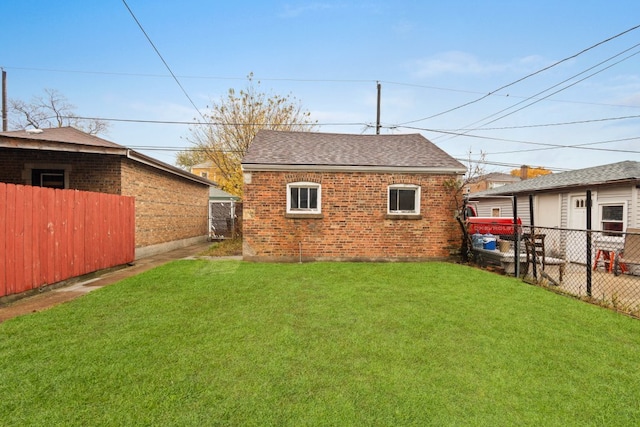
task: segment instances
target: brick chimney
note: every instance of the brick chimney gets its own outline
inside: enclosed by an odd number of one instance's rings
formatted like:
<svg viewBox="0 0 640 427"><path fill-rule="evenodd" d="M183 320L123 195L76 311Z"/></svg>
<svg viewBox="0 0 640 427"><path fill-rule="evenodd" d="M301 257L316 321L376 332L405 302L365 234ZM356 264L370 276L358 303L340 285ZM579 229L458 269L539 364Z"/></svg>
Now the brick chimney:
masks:
<svg viewBox="0 0 640 427"><path fill-rule="evenodd" d="M521 180L524 180L528 179L529 166L525 165L522 165L520 169L520 176Z"/></svg>

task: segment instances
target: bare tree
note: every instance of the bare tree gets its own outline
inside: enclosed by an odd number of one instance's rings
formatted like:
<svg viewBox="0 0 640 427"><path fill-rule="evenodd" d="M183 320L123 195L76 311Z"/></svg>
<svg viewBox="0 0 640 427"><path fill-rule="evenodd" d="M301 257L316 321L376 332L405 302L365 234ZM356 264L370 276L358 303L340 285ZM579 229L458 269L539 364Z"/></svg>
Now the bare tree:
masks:
<svg viewBox="0 0 640 427"><path fill-rule="evenodd" d="M177 163L185 167L201 162L201 153L206 154L206 160L211 161L219 171L221 177L218 182L223 190L235 195L242 196L242 182L241 161L258 131L262 129L289 131L309 131L315 129L315 123L310 118L310 113L303 110L299 101L289 95L283 96L275 94L268 95L258 90L260 82L254 83L252 74L250 74L248 87L237 92L233 89L229 90L226 97L222 97L218 102L214 102L206 115L209 123L198 125L190 129L190 135L186 138L192 145L193 149L177 153Z"/></svg>
<svg viewBox="0 0 640 427"><path fill-rule="evenodd" d="M462 234L461 251L462 261L467 262L469 258L469 254L471 247L467 226L463 217L463 211L465 207L465 199L469 184L480 176L484 175L485 169L486 153L481 151L478 160L472 160L472 153L471 150L467 153L467 170L464 176L459 179L452 179L444 183L448 189L451 196L450 202L455 209L456 215L456 219L461 229Z"/></svg>
<svg viewBox="0 0 640 427"><path fill-rule="evenodd" d="M80 119L74 111L76 107L68 101L66 97L58 91L54 89L44 89L44 94L32 98L30 102L25 102L24 100L14 99L9 99L9 112L11 116L10 121L12 127L18 129L25 129L30 127L39 128L73 126L93 135L107 133L109 126L107 122L95 119Z"/></svg>

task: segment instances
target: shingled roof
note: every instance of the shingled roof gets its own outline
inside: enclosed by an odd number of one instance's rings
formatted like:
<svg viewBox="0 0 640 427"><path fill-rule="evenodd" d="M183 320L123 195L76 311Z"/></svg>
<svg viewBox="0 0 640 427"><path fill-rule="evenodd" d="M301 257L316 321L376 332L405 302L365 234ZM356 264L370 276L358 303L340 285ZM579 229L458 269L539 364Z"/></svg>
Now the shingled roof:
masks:
<svg viewBox="0 0 640 427"><path fill-rule="evenodd" d="M630 161L623 161L616 163L552 174L545 175L473 194L472 196L481 196L504 195L523 193L529 193L557 189L598 185L627 182L640 181L640 162Z"/></svg>
<svg viewBox="0 0 640 427"><path fill-rule="evenodd" d="M465 173L466 167L419 134L383 135L363 135L305 132L294 132L262 130L255 137L242 162L244 170L262 170L266 169L283 170L287 169L304 170L332 169L375 170L382 170L386 169L423 172Z"/></svg>
<svg viewBox="0 0 640 427"><path fill-rule="evenodd" d="M90 153L123 156L138 162L205 185L213 185L211 181L193 174L118 144L87 133L73 127L60 127L24 131L26 130L0 132L0 148L11 148L29 150L58 151L76 153Z"/></svg>

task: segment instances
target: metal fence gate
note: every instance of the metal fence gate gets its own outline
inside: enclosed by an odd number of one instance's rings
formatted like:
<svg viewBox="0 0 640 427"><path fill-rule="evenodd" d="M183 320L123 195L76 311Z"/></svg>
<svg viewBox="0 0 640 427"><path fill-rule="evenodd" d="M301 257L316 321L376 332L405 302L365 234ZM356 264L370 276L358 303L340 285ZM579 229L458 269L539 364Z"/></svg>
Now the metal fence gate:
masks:
<svg viewBox="0 0 640 427"><path fill-rule="evenodd" d="M240 234L238 217L236 211L238 204L233 201L209 201L209 240L218 240L235 238Z"/></svg>

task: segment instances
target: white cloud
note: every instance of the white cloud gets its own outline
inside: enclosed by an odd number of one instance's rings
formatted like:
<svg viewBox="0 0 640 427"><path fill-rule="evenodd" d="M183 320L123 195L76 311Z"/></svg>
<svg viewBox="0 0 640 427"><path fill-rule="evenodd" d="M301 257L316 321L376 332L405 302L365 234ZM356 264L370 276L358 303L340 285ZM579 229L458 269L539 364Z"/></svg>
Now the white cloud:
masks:
<svg viewBox="0 0 640 427"><path fill-rule="evenodd" d="M472 75L488 74L492 73L508 71L515 71L520 72L535 69L544 66L545 61L541 56L533 55L515 59L507 62L494 62L481 60L474 55L469 53L458 51L450 51L437 54L427 58L417 60L410 64L413 74L417 77L428 77L445 74Z"/></svg>

